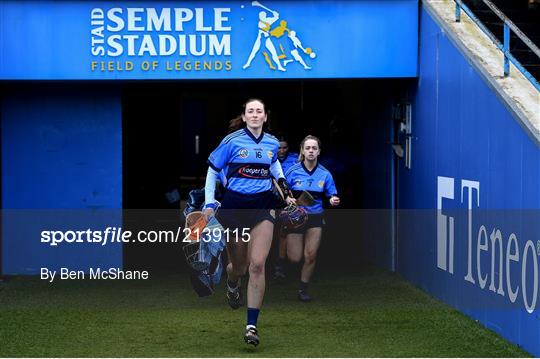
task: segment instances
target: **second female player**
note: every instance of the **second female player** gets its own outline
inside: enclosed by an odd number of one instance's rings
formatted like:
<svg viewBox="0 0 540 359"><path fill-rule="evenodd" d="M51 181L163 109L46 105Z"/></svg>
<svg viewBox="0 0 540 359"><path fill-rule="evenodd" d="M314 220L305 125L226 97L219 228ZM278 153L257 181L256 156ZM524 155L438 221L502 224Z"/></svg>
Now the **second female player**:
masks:
<svg viewBox="0 0 540 359"><path fill-rule="evenodd" d="M311 205L303 207L309 215L307 222L301 228L289 229L286 239L287 247L287 256L291 262L300 262L303 258L304 262L302 267L298 292L298 300L308 303L312 298L307 291L310 280L314 271L317 252L321 242L322 228L324 224L323 213L323 197L329 197L329 205L338 206L340 202L332 175L325 167L318 163L318 158L320 154L321 142L317 137L309 135L301 142L299 158L300 162L290 167L286 174L287 181L295 195L307 190L313 197L315 202Z"/></svg>

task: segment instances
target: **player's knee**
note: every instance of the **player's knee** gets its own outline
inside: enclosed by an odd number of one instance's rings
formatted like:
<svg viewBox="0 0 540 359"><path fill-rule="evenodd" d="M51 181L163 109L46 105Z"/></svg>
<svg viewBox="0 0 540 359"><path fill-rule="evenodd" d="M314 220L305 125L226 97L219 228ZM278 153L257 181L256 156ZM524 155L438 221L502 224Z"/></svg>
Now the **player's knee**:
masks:
<svg viewBox="0 0 540 359"><path fill-rule="evenodd" d="M264 263L260 263L252 262L249 266L249 272L250 276L259 276L264 275Z"/></svg>
<svg viewBox="0 0 540 359"><path fill-rule="evenodd" d="M304 259L306 263L311 264L315 262L316 258L316 252L313 251L309 251L305 253L305 257Z"/></svg>

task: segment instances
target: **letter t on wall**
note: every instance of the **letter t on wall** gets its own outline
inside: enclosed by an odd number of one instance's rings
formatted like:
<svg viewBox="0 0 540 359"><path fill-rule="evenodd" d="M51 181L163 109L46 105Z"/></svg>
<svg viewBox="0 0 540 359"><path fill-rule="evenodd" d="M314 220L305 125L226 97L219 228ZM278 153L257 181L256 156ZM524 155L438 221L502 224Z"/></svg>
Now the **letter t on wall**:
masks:
<svg viewBox="0 0 540 359"><path fill-rule="evenodd" d="M443 270L448 271L453 274L453 262L454 240L454 217L448 216L442 214L442 198L454 199L454 178L438 176L437 193L437 267Z"/></svg>
<svg viewBox="0 0 540 359"><path fill-rule="evenodd" d="M472 275L472 207L473 189L476 189L477 196L477 206L479 206L479 200L480 182L476 181L466 180L461 180L461 202L463 203L464 188L467 188L468 200L468 255L467 274L464 279L469 282L474 284L475 281Z"/></svg>

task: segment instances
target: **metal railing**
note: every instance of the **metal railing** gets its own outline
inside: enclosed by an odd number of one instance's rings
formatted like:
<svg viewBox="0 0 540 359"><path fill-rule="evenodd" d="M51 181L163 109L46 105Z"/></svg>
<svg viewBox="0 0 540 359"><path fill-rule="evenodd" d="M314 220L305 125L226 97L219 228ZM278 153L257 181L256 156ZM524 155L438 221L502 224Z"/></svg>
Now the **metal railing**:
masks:
<svg viewBox="0 0 540 359"><path fill-rule="evenodd" d="M540 50L515 24L489 0L481 0L504 22L504 43L501 43L474 14L461 0L454 0L456 5L455 14L456 18L456 22L460 22L461 18L461 8L475 23L494 43L503 53L504 57L503 71L506 78L510 73L510 61L523 74L536 89L540 92L540 84L510 52L510 30L512 30L535 55L540 59Z"/></svg>

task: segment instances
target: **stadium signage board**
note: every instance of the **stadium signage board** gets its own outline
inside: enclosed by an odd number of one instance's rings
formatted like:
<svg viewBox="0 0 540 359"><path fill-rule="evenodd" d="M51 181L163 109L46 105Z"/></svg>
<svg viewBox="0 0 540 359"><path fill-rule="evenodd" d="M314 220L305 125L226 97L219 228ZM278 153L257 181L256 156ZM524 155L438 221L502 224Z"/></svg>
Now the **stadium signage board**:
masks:
<svg viewBox="0 0 540 359"><path fill-rule="evenodd" d="M288 78L415 77L417 73L418 2L409 0L375 2L367 1L296 1L222 1L194 2L166 1L131 2L125 1L6 1L0 4L0 34L3 39L1 43L0 79L85 79L89 80L126 79L210 79L233 78Z"/></svg>
<svg viewBox="0 0 540 359"><path fill-rule="evenodd" d="M523 306L529 314L533 313L537 306L538 299L540 240L535 243L532 239L520 240L515 231L505 235L502 230L495 225L487 226L474 217L476 212L480 205L480 181L462 179L460 182L451 177L438 176L437 187L437 268L452 274L456 271L455 263L465 263L464 281L505 298L511 303L522 302ZM456 215L443 214L443 200L459 201L463 205L466 198L466 224L461 228L466 228L467 236L465 241L458 233L466 232L457 230ZM490 222L501 222L523 228L523 218L515 216L509 211L489 210L487 218L492 217ZM455 184L459 184L457 193L460 197L456 198ZM458 256L466 260L454 260ZM467 256L461 256L464 252Z"/></svg>

